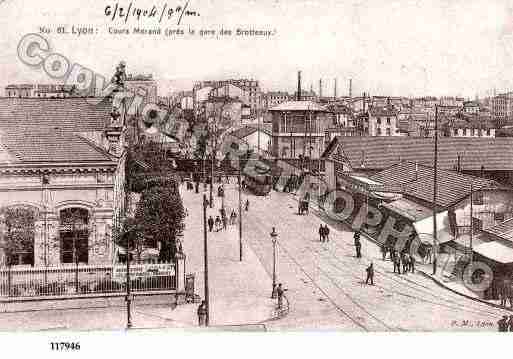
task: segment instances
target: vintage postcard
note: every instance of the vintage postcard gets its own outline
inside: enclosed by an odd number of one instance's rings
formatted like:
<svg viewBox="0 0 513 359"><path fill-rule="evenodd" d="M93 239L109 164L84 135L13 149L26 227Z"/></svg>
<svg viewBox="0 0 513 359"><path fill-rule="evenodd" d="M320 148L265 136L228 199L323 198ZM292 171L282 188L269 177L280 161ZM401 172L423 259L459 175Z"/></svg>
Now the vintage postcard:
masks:
<svg viewBox="0 0 513 359"><path fill-rule="evenodd" d="M409 1L219 0L49 1L1 0L0 101L0 332L181 330L192 333L200 331L469 332L513 332L513 3L506 1ZM81 351L80 341L64 340L49 342L51 351Z"/></svg>

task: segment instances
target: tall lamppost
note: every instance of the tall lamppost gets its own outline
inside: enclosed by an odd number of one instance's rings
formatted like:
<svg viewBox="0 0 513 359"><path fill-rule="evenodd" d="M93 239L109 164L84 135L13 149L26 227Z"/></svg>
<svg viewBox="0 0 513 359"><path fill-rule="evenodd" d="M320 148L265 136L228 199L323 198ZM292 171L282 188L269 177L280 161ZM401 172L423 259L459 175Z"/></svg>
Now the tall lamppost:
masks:
<svg viewBox="0 0 513 359"><path fill-rule="evenodd" d="M276 286L276 245L278 234L275 230L274 226L271 233L270 234L273 246L273 266L272 287L272 293L271 298L274 299L277 297Z"/></svg>
<svg viewBox="0 0 513 359"><path fill-rule="evenodd" d="M209 316L210 310L209 303L209 288L208 283L209 285L208 276L208 255L207 232L207 206L206 193L203 196L203 222L204 244L204 292L206 311L206 316L205 325L209 327Z"/></svg>

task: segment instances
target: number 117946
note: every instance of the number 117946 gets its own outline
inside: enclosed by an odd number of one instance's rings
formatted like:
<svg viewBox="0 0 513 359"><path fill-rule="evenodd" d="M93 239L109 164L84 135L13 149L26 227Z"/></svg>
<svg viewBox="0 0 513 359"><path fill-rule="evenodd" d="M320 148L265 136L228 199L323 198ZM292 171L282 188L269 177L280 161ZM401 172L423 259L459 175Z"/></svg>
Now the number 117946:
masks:
<svg viewBox="0 0 513 359"><path fill-rule="evenodd" d="M52 342L50 343L51 347L51 351L79 351L80 349L80 343L78 342Z"/></svg>

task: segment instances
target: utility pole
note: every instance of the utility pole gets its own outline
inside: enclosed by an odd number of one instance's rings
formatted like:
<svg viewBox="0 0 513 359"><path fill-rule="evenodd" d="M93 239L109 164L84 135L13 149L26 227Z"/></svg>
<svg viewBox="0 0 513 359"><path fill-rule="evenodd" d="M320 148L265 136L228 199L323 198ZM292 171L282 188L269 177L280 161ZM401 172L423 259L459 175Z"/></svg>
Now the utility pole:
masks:
<svg viewBox="0 0 513 359"><path fill-rule="evenodd" d="M276 289L276 243L278 234L275 230L275 226L274 228L273 226L271 234L270 232L271 239L273 246L273 266L272 287L272 292L271 297L272 299L276 298L277 294Z"/></svg>
<svg viewBox="0 0 513 359"><path fill-rule="evenodd" d="M204 242L204 293L206 309L206 317L205 326L209 326L209 299L208 276L208 256L207 233L207 204L206 193L203 196L203 220Z"/></svg>
<svg viewBox="0 0 513 359"><path fill-rule="evenodd" d="M242 255L243 257L242 250L242 208L241 187L241 164L239 159L238 183L238 196L239 224L239 260L242 261Z"/></svg>
<svg viewBox="0 0 513 359"><path fill-rule="evenodd" d="M435 129L434 134L435 138L434 149L434 177L433 184L434 182L433 195L433 275L436 275L437 269L438 244L437 235L437 217L436 219L437 211L436 207L437 205L437 182L438 148L438 105L435 105Z"/></svg>
<svg viewBox="0 0 513 359"><path fill-rule="evenodd" d="M471 181L470 188L470 261L472 264L473 260L473 184Z"/></svg>

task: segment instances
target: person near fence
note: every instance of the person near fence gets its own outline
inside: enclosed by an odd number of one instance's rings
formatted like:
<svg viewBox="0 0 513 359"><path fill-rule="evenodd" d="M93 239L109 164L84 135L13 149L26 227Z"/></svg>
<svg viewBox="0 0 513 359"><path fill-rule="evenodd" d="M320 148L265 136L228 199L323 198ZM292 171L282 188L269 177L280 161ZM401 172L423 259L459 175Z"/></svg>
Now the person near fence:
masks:
<svg viewBox="0 0 513 359"><path fill-rule="evenodd" d="M214 220L211 215L208 219L207 222L209 228L209 232L212 232L213 230L214 224Z"/></svg>
<svg viewBox="0 0 513 359"><path fill-rule="evenodd" d="M206 324L206 322L207 310L205 301L203 300L200 305L199 305L197 310L198 320L198 325L201 326L205 326Z"/></svg>
<svg viewBox="0 0 513 359"><path fill-rule="evenodd" d="M371 285L374 285L373 281L374 273L373 262L371 262L369 266L366 269L367 275L365 284L369 284L369 280Z"/></svg>
<svg viewBox="0 0 513 359"><path fill-rule="evenodd" d="M218 232L221 228L221 220L219 216L216 216L215 223L215 231Z"/></svg>
<svg viewBox="0 0 513 359"><path fill-rule="evenodd" d="M276 290L278 302L278 308L281 309L283 305L283 300L284 292L288 290L283 288L281 283L280 282Z"/></svg>
<svg viewBox="0 0 513 359"><path fill-rule="evenodd" d="M226 216L223 216L222 219L222 224L223 230L226 230L227 228L227 223L228 221Z"/></svg>

